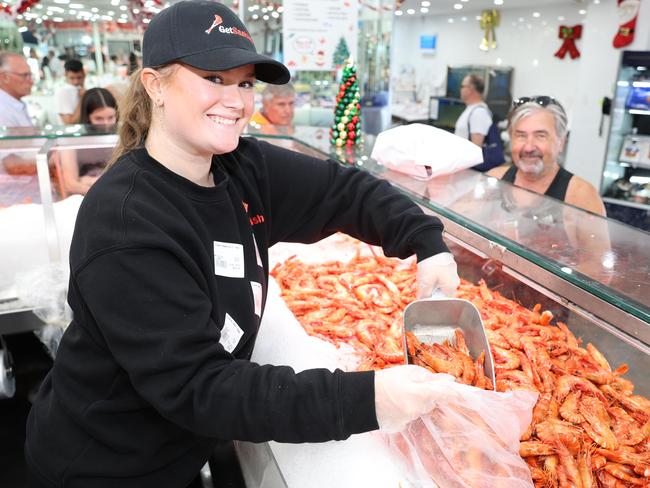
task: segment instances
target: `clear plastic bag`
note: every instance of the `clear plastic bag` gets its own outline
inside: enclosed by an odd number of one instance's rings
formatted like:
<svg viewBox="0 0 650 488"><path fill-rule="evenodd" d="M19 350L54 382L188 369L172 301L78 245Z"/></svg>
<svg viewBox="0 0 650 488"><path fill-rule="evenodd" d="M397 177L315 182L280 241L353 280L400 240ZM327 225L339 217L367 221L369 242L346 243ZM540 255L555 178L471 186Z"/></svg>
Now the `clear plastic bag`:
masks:
<svg viewBox="0 0 650 488"><path fill-rule="evenodd" d="M37 267L28 271L17 273L15 280L16 294L23 302L31 307L34 314L46 324L34 332L46 347L52 356L54 356L63 333L72 318L72 311L67 303L67 293L69 274L69 268L62 264L53 264Z"/></svg>
<svg viewBox="0 0 650 488"><path fill-rule="evenodd" d="M527 391L515 391L503 393L484 390L454 382L450 376L448 380L432 386L440 389L440 399L431 413L413 422L403 432L386 435L390 448L406 465L406 470L412 478L408 481L418 487L525 488L534 486L526 463L519 455L519 438L529 425L538 394Z"/></svg>

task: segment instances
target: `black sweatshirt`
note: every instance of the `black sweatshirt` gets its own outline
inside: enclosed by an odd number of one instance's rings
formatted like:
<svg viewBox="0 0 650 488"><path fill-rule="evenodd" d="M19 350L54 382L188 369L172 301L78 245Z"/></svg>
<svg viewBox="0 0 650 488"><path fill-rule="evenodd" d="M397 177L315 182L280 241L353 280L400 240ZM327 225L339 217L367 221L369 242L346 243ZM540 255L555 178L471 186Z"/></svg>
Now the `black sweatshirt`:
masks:
<svg viewBox="0 0 650 488"><path fill-rule="evenodd" d="M338 440L378 428L374 407L374 372L352 373L314 369L296 374L290 367L262 365L249 362L266 297L268 274L268 248L279 241L310 243L340 231L381 247L389 255L404 258L416 252L419 260L447 250L441 238L442 225L386 183L356 169L302 155L250 138L242 138L236 151L213 158L212 170L216 187L200 187L165 168L141 148L123 156L86 194L78 215L70 253L70 283L68 299L75 316L62 338L54 365L43 384L28 419L26 453L28 464L45 485L56 487L184 487L196 475L217 443L225 440L307 442Z"/></svg>

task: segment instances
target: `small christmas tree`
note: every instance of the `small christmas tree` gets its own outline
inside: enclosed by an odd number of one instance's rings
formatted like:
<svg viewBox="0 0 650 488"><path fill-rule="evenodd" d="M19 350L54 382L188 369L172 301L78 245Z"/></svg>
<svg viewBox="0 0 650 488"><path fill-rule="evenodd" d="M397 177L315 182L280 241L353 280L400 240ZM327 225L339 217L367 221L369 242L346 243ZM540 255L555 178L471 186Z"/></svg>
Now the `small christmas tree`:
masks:
<svg viewBox="0 0 650 488"><path fill-rule="evenodd" d="M350 56L349 49L347 43L343 37L341 37L334 52L333 57L333 63L335 67L339 67L339 66L343 65Z"/></svg>
<svg viewBox="0 0 650 488"><path fill-rule="evenodd" d="M361 117L360 119L361 106L359 102L360 98L360 94L357 80L356 69L351 59L348 59L343 70L342 80L336 100L334 123L330 129L330 142L338 147L346 146L351 147L361 142Z"/></svg>

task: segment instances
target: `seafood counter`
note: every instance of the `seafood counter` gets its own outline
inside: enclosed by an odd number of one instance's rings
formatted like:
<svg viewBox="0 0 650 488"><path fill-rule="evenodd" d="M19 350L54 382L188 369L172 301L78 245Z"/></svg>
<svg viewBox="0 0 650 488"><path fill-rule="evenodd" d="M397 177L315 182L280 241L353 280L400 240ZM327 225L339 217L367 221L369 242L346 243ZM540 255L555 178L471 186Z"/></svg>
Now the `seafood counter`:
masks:
<svg viewBox="0 0 650 488"><path fill-rule="evenodd" d="M630 375L638 364L610 364L607 350L600 350L589 338L577 336L563 320L561 309L541 297L540 302L525 307L516 295L482 280L474 282L463 280L457 297L470 300L480 311L487 332L496 372L496 389L501 392L523 390L539 394L533 410L532 420L520 438L519 453L529 469L532 482L538 487L650 486L650 401L636 390ZM271 250L272 272L286 306L290 310L282 320L297 319L303 331L328 353L328 363L320 366L357 370L386 368L404 361L402 311L415 297L415 263L385 257L376 250L345 237L335 236L315 250L306 251L295 245L281 245ZM378 475L379 486L410 486L408 469L385 446L385 441L377 434L367 434L327 446L290 446L294 456L306 448L310 453L302 469L313 473L311 464L322 464L321 449L328 449L335 458L338 451L346 452L344 461L334 459L327 470L329 485L335 479L337 486L353 486L357 484L333 477L331 466L341 462L361 474L369 456L374 467L366 472ZM454 375L457 382L488 389L492 386L483 373L482 357L470 357L460 335L453 343L429 346L422 344L413 336L407 337L409 355L419 364L436 372ZM287 447L270 444L286 486L300 486L301 482L290 477L291 466L280 464L277 452ZM261 330L258 343L263 350L270 337ZM285 337L275 339L285 343L284 355L291 356ZM308 485L316 486L313 475ZM461 276L473 273L464 273L461 257Z"/></svg>

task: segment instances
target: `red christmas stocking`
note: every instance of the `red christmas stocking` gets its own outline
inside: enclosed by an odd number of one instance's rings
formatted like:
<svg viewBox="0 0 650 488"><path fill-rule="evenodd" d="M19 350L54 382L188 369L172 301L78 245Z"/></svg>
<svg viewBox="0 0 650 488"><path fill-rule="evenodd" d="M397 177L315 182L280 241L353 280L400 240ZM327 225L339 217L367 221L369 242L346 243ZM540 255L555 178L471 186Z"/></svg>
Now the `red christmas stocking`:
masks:
<svg viewBox="0 0 650 488"><path fill-rule="evenodd" d="M618 13L620 25L618 31L613 40L613 46L616 48L624 47L632 43L634 39L635 29L637 19L641 0L617 0L618 4Z"/></svg>

